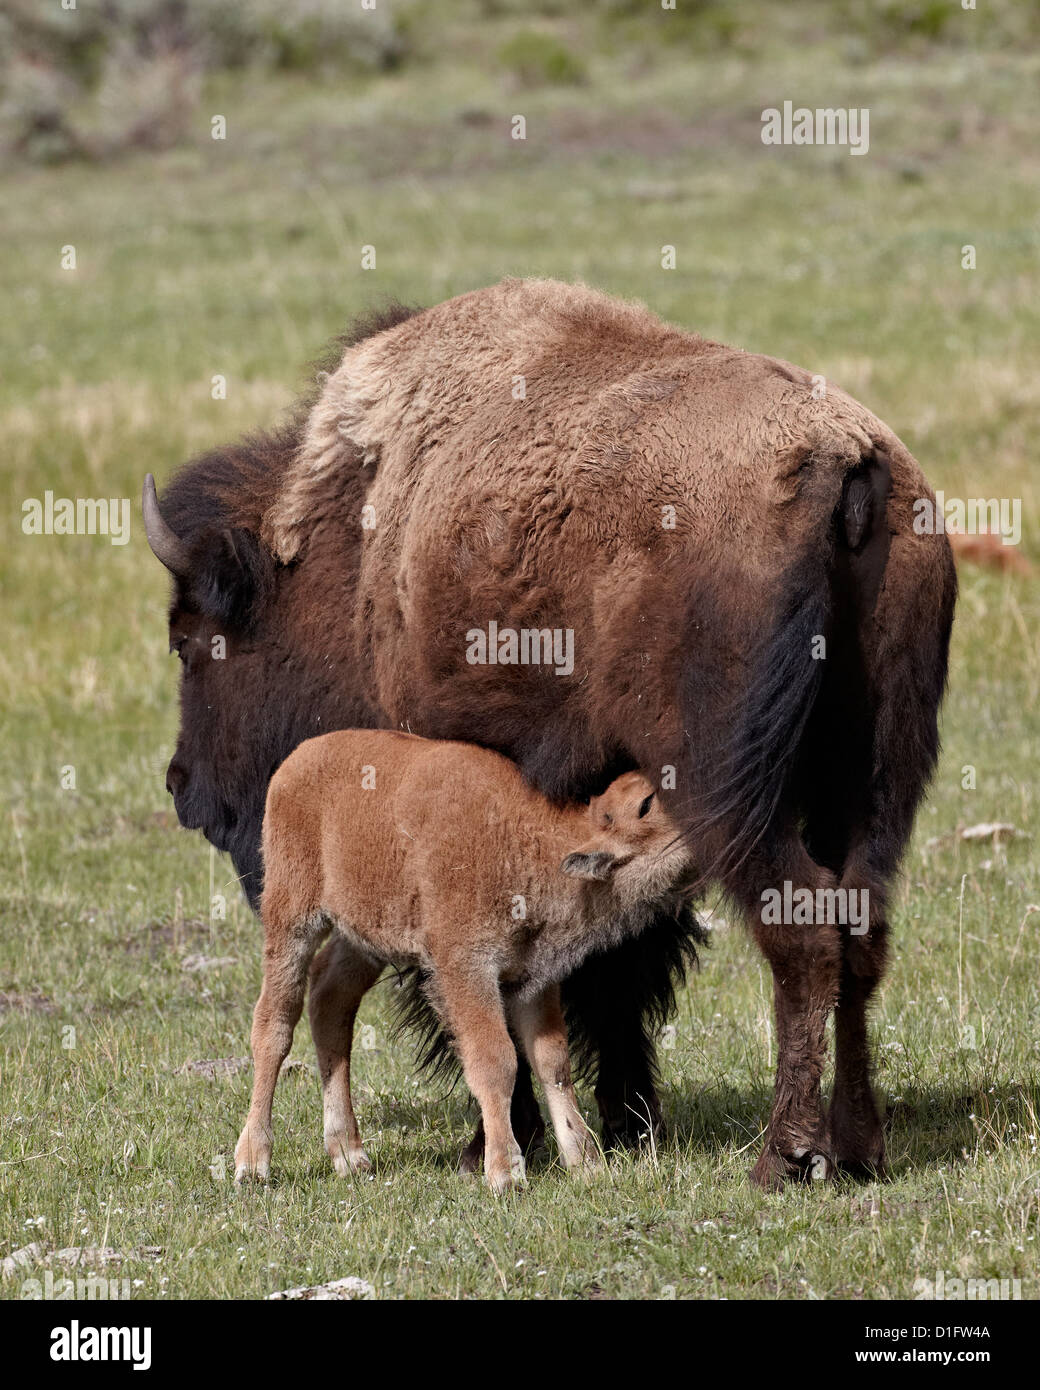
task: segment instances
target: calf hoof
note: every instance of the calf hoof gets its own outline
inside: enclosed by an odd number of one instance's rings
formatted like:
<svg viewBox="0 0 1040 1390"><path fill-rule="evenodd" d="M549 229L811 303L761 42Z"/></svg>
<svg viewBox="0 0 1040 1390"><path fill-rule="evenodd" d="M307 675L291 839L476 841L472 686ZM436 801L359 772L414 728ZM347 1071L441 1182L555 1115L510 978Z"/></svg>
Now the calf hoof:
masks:
<svg viewBox="0 0 1040 1390"><path fill-rule="evenodd" d="M361 1144L351 1144L344 1141L328 1143L327 1150L335 1171L339 1177L348 1177L356 1173L364 1173L370 1171L372 1167L371 1160Z"/></svg>
<svg viewBox="0 0 1040 1390"><path fill-rule="evenodd" d="M603 1164L598 1150L595 1146L590 1144L583 1151L578 1160L567 1165L568 1172L579 1178L590 1178L602 1170Z"/></svg>
<svg viewBox="0 0 1040 1390"><path fill-rule="evenodd" d="M248 1126L242 1132L235 1150L235 1184L251 1179L266 1183L270 1175L271 1141L263 1136L258 1137L251 1133Z"/></svg>
<svg viewBox="0 0 1040 1390"><path fill-rule="evenodd" d="M546 1130L539 1111L536 1115L529 1118L527 1124L519 1125L514 1120L514 1133L524 1157L529 1158L544 1147ZM483 1126L479 1124L473 1138L461 1155L458 1164L458 1173L466 1175L478 1174L484 1158L485 1144Z"/></svg>
<svg viewBox="0 0 1040 1390"><path fill-rule="evenodd" d="M496 1196L502 1195L526 1185L526 1168L523 1156L518 1152L511 1157L508 1166L501 1164L492 1166L486 1175L487 1184Z"/></svg>
<svg viewBox="0 0 1040 1390"><path fill-rule="evenodd" d="M835 1163L829 1155L817 1149L809 1148L788 1154L783 1153L773 1145L766 1145L749 1175L751 1182L765 1192L780 1192L789 1182L808 1182L832 1180L835 1175Z"/></svg>

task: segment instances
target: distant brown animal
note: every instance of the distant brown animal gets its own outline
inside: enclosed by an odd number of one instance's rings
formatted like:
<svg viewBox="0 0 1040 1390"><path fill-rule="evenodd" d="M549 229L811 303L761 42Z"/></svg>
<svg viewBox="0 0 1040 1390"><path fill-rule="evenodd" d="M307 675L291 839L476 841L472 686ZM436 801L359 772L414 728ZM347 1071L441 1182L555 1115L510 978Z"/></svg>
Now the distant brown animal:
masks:
<svg viewBox="0 0 1040 1390"><path fill-rule="evenodd" d="M777 358L739 351L663 323L642 307L552 281L507 281L411 315L398 313L363 327L289 427L207 455L185 468L158 502L146 487L148 539L176 578L169 636L183 663L180 739L167 776L180 819L229 851L254 903L260 887L259 827L270 774L301 739L338 727L391 727L484 745L512 757L530 784L556 800L600 794L621 771L641 769L697 849L706 876L736 898L773 970L778 1046L775 1103L753 1178L765 1188L841 1165L879 1172L885 1143L870 1083L866 1009L885 967L888 894L935 760L956 584L948 538L914 532L914 500L934 497L915 460L888 427L837 387ZM659 1118L652 1038L689 956L690 925L663 913L643 935L584 962L562 989L577 1054L594 1066L606 1142L635 1141ZM869 891L869 930L862 936L831 922L766 923L762 894L785 886ZM469 660L470 634L491 626L572 633L574 666ZM523 1064L513 1104L516 1128L534 1136L540 1120ZM836 1070L829 1111L820 1096L828 1020L835 1013ZM211 659L214 636L224 636L224 660Z"/></svg>
<svg viewBox="0 0 1040 1390"><path fill-rule="evenodd" d="M1008 546L1000 533L985 530L975 534L964 533L947 525L946 530L957 563L962 561L1024 576L1032 576L1034 566L1013 546Z"/></svg>
<svg viewBox="0 0 1040 1390"><path fill-rule="evenodd" d="M527 785L512 762L472 745L427 740L389 731L344 731L307 741L284 762L270 783L263 829L264 981L253 1024L254 1088L250 1113L235 1151L236 1179L268 1176L272 1143L272 1096L299 1017L313 954L331 930L337 934L311 971L310 1016L324 1092L324 1134L327 1151L340 1175L370 1166L355 1117L350 1087L352 1035L358 1004L388 963L420 967L431 1005L455 1040L469 1088L479 1102L486 1139L485 1180L498 1194L524 1181L525 1159L509 1122L517 1059L509 1029L514 1030L543 1089L565 1167L594 1166L597 1153L575 1099L558 985L591 953L638 933L652 919L647 907L673 898L692 872L691 855L645 777L628 772L585 806L554 806Z"/></svg>

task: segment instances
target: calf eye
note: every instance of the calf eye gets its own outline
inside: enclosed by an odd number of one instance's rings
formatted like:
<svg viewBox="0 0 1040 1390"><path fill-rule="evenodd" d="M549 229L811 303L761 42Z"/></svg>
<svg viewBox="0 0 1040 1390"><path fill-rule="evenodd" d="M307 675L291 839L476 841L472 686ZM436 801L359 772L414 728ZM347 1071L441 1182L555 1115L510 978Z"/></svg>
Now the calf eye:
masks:
<svg viewBox="0 0 1040 1390"><path fill-rule="evenodd" d="M650 809L654 794L652 793L646 797L640 805L638 812L638 818L642 818L646 816Z"/></svg>

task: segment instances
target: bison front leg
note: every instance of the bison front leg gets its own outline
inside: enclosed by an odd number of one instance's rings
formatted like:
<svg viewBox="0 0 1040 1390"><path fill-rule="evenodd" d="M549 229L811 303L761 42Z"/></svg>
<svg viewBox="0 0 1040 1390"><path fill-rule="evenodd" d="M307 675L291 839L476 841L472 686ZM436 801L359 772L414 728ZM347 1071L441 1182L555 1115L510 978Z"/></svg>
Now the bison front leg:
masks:
<svg viewBox="0 0 1040 1390"><path fill-rule="evenodd" d="M652 929L619 947L589 959L561 986L568 1028L580 1059L593 1059L596 1065L595 1097L601 1118L604 1149L635 1148L661 1132L661 1112L656 1086L656 1056L652 1033L653 1021L669 1012L673 985L669 954L661 948L657 932Z"/></svg>
<svg viewBox="0 0 1040 1390"><path fill-rule="evenodd" d="M594 1093L602 1123L604 1149L637 1148L662 1133L662 1116L655 1083L656 1055L653 1045L645 1037L641 1019L628 1020L628 1027L618 1032L616 1048L604 1042L600 1049L600 1064Z"/></svg>

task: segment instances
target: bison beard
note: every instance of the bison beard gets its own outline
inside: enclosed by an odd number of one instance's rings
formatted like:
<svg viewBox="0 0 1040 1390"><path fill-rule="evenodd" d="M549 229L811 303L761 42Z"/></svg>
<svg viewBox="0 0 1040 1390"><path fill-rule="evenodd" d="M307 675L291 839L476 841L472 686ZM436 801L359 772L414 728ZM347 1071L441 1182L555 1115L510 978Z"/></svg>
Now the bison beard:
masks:
<svg viewBox="0 0 1040 1390"><path fill-rule="evenodd" d="M808 1173L814 1154L855 1167L880 1169L884 1138L869 1083L866 1008L885 965L885 899L938 751L936 716L945 681L956 582L947 540L913 533L912 502L930 491L915 462L891 431L835 387L821 402L802 369L707 342L581 287L509 281L412 316L398 309L352 338L339 368L286 429L207 456L182 470L158 506L145 488L149 542L176 576L170 635L183 661L181 737L167 777L181 819L230 852L254 906L259 896L259 840L265 792L274 769L304 737L342 727L393 727L485 744L513 758L531 783L555 799L588 797L626 768L677 773L669 798L704 873L736 900L773 970L779 1056L773 1113L754 1178L765 1187ZM691 913L665 907L643 937L588 962L566 985L568 1021L585 1071L598 1070L596 1090L608 1142L637 1140L658 1119L653 1038L695 953L699 932ZM565 682L539 669L465 665L463 634L489 617L519 627L570 627L581 636L573 679ZM783 883L870 892L869 933L767 927L761 919L762 892ZM836 1013L836 1080L829 1115L822 1112L820 1085L829 1013ZM516 1103L530 1139L540 1124L528 1076L521 1070ZM362 543L357 520L373 502L381 523ZM527 380L527 401L510 402L507 386L519 371ZM208 660L214 634L227 635L227 661ZM661 528L662 498L673 515L673 531Z"/></svg>

